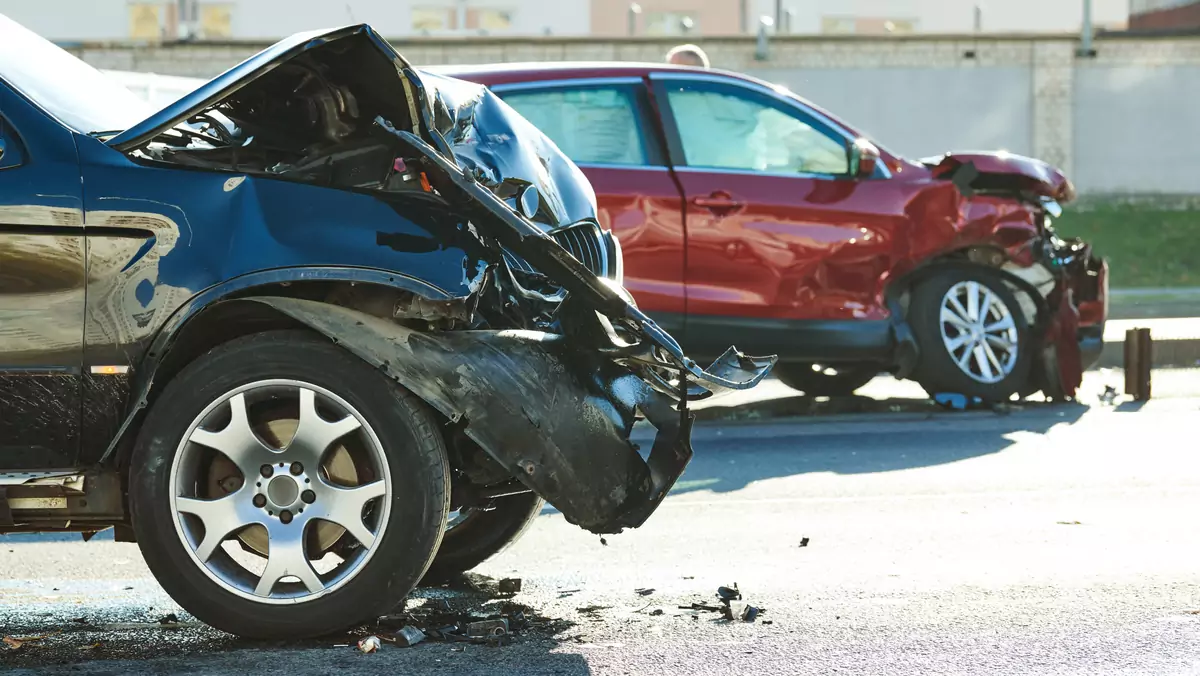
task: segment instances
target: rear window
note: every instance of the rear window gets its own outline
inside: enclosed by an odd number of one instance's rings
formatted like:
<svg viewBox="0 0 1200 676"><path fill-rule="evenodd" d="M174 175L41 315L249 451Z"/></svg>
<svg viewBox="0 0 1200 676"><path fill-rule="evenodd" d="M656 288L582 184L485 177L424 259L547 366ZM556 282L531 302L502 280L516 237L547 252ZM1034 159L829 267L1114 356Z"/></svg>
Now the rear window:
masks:
<svg viewBox="0 0 1200 676"><path fill-rule="evenodd" d="M503 92L499 94L506 102L553 140L570 159L579 164L649 165L647 149L638 122L639 118L632 88L621 86L588 86L576 88L556 88L547 90Z"/></svg>

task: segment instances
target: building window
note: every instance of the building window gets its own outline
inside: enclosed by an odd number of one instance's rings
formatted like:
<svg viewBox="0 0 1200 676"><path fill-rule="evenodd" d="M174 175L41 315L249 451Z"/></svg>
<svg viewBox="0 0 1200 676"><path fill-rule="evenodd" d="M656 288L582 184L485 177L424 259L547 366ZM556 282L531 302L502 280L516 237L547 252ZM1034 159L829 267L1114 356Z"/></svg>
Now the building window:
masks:
<svg viewBox="0 0 1200 676"><path fill-rule="evenodd" d="M162 36L163 7L161 3L153 2L140 2L128 4L129 28L129 37L134 40L159 41Z"/></svg>
<svg viewBox="0 0 1200 676"><path fill-rule="evenodd" d="M435 33L455 30L457 26L457 13L453 8L437 7L414 7L411 11L411 24L414 32L423 33Z"/></svg>
<svg viewBox="0 0 1200 676"><path fill-rule="evenodd" d="M204 3L199 6L199 25L200 37L206 39L216 39L229 38L233 36L232 23L233 5L229 3Z"/></svg>
<svg viewBox="0 0 1200 676"><path fill-rule="evenodd" d="M684 35L699 31L699 14L692 12L680 12L664 11L662 12L647 12L645 16L645 34L650 35Z"/></svg>
<svg viewBox="0 0 1200 676"><path fill-rule="evenodd" d="M513 12L508 10L488 9L468 9L466 16L466 26L468 30L490 33L497 32L507 32L512 29L513 17Z"/></svg>

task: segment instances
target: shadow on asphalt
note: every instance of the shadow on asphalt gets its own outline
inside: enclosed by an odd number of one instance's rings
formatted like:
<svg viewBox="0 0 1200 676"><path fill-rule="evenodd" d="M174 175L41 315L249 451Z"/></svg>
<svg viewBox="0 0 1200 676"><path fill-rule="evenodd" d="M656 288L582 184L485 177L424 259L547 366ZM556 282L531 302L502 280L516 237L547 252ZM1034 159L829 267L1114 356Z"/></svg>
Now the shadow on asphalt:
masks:
<svg viewBox="0 0 1200 676"><path fill-rule="evenodd" d="M0 644L0 670L61 666L74 673L124 673L126 669L114 666L126 660L153 660L155 673L188 673L188 664L222 673L263 673L276 670L276 661L288 653L304 654L304 662L313 668L304 673L358 672L386 668L393 673L496 674L496 662L518 661L543 673L585 676L592 673L581 655L553 651L559 644L573 640L569 634L575 622L542 616L535 608L513 602L511 596L499 594L495 579L467 572L442 584L418 587L394 614L334 635L309 640L277 641L244 640L208 627L187 615L160 617L151 606L137 601L69 607L62 611L40 612L20 607L0 608L3 635L24 640L17 650ZM508 616L521 611L525 624L503 645L482 645L428 640L411 648L398 648L389 639L402 627L410 624L427 630L453 623ZM373 635L383 639L380 655L364 655L355 647L359 639ZM268 659L267 664L255 665L259 659Z"/></svg>
<svg viewBox="0 0 1200 676"><path fill-rule="evenodd" d="M816 407L825 411L872 413L929 413L928 418L899 417L892 421L885 417L857 418L851 415L839 420L806 421L802 418L776 421L769 425L731 425L705 430L699 426L692 445L696 454L671 495L694 491L729 492L739 490L752 482L809 473L863 474L933 466L998 453L1014 444L1007 438L1015 432L1043 433L1058 425L1075 423L1088 408L1077 403L1023 403L990 411L953 413L927 400L878 400L855 396L825 402L809 401L810 397L797 396L771 402L775 408L793 412Z"/></svg>

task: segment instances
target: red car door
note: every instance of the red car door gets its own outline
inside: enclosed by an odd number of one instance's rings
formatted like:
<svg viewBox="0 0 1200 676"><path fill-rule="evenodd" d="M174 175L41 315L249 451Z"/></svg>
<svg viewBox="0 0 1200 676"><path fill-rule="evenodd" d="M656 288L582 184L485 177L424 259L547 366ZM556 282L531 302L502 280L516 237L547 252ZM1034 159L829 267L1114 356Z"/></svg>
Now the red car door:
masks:
<svg viewBox="0 0 1200 676"><path fill-rule="evenodd" d="M861 179L851 177L849 147L855 138L833 121L793 99L751 81L706 74L656 73L654 92L664 122L673 169L684 192L687 246L685 274L689 349L702 351L732 340L743 349L780 352L799 359L811 351L813 359L868 359L888 346L890 329L881 289L903 243L894 241L893 231L903 231L904 201L881 162L873 176Z"/></svg>
<svg viewBox="0 0 1200 676"><path fill-rule="evenodd" d="M669 172L642 78L634 77L492 85L493 91L550 137L581 168L594 187L601 226L612 231L623 250L625 284L641 308L661 323L670 332L682 332L685 309L683 212L679 190Z"/></svg>

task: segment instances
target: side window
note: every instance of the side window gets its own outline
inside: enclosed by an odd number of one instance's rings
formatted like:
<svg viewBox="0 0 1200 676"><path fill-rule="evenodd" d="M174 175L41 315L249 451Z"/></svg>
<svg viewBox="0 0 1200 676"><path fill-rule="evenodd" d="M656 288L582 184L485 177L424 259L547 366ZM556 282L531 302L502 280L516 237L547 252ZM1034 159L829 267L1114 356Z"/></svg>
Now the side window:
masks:
<svg viewBox="0 0 1200 676"><path fill-rule="evenodd" d="M12 127L0 113L0 170L20 166L24 160L23 150L20 141Z"/></svg>
<svg viewBox="0 0 1200 676"><path fill-rule="evenodd" d="M574 88L557 88L534 91L521 90L499 94L505 101L549 137L573 161L579 164L604 164L642 166L652 163L641 125L634 86L597 85Z"/></svg>
<svg viewBox="0 0 1200 676"><path fill-rule="evenodd" d="M848 146L841 136L787 105L739 88L701 83L669 83L667 94L686 163L689 167L782 173L800 173L834 175L846 175L849 171Z"/></svg>

